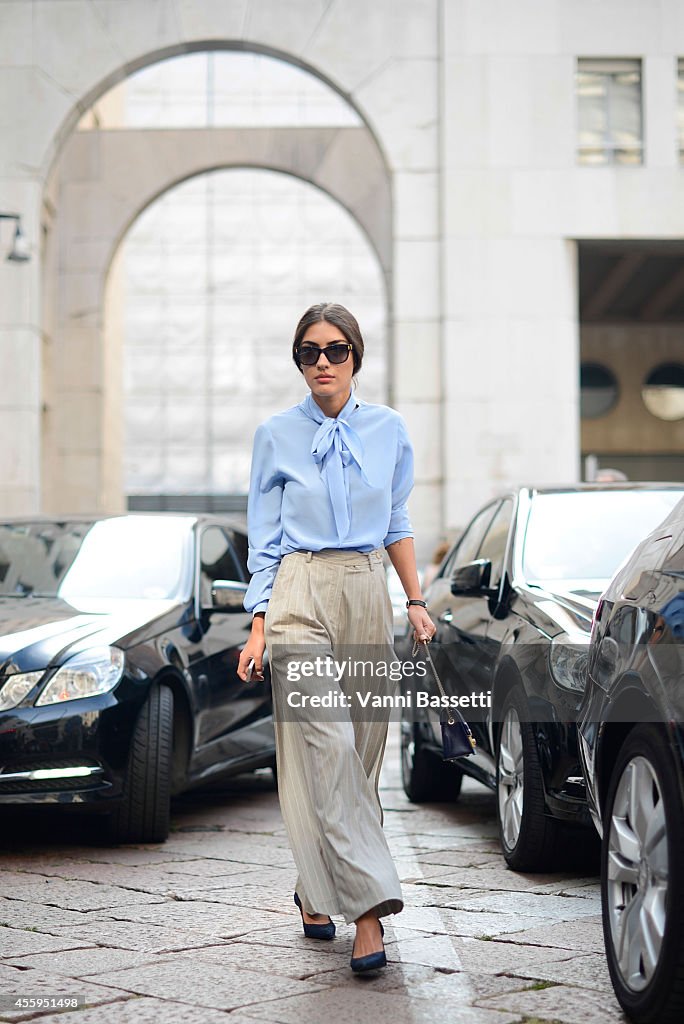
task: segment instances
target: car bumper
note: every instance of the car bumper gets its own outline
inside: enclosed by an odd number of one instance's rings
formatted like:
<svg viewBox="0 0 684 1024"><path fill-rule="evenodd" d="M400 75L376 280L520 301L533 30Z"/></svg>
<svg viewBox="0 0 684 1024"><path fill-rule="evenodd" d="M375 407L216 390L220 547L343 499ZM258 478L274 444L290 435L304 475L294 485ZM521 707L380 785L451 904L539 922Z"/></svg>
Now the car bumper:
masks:
<svg viewBox="0 0 684 1024"><path fill-rule="evenodd" d="M141 701L120 701L115 692L44 707L22 707L0 713L0 805L32 804L87 805L91 808L109 808L121 799L133 729Z"/></svg>
<svg viewBox="0 0 684 1024"><path fill-rule="evenodd" d="M596 727L589 723L582 722L578 728L578 743L586 785L587 803L593 824L600 837L603 830L599 801L596 772Z"/></svg>

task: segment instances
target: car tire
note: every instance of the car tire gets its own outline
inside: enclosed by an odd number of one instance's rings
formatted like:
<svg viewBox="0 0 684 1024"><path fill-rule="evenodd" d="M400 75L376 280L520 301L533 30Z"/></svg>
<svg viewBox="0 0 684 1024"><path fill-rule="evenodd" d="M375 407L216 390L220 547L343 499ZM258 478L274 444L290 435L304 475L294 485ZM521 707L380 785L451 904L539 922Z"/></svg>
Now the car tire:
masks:
<svg viewBox="0 0 684 1024"><path fill-rule="evenodd" d="M561 829L560 823L547 816L541 770L532 724L527 721L528 713L527 703L522 686L516 685L506 696L502 710L502 724L497 744L496 771L497 813L501 848L508 866L517 871L547 871L556 869L554 861Z"/></svg>
<svg viewBox="0 0 684 1024"><path fill-rule="evenodd" d="M684 1019L684 864L680 855L684 845L684 811L678 789L677 769L662 731L653 725L639 725L630 733L620 751L611 778L605 806L601 871L602 909L605 946L609 970L616 997L627 1015L637 1024L666 1024Z"/></svg>
<svg viewBox="0 0 684 1024"><path fill-rule="evenodd" d="M452 763L443 761L439 756L425 746L423 735L424 723L401 720L401 773L403 788L409 800L414 803L449 801L457 800L461 790L463 775L462 770Z"/></svg>
<svg viewBox="0 0 684 1024"><path fill-rule="evenodd" d="M133 733L121 804L107 817L106 840L113 843L150 843L163 842L167 839L170 828L170 784L173 738L173 722L174 700L172 690L166 685L158 684L151 687L148 697L139 714Z"/></svg>

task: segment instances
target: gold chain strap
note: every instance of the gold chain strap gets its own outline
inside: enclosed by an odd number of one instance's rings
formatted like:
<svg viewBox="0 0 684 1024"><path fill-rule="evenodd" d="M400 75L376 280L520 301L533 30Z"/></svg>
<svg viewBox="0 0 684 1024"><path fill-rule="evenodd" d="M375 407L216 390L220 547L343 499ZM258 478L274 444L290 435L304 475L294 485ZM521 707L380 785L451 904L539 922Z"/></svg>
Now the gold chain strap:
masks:
<svg viewBox="0 0 684 1024"><path fill-rule="evenodd" d="M424 645L426 655L431 667L437 685L443 698L447 697L446 693L440 678L436 670L429 648L430 640L421 640L415 639L412 654L412 658L416 656L420 644ZM448 705L448 701L444 701L447 705L447 720L450 725L455 723L455 719L452 710Z"/></svg>
<svg viewBox="0 0 684 1024"><path fill-rule="evenodd" d="M433 674L438 687L443 698L448 698L437 671L428 646L430 642L431 638L426 640L419 640L415 637L412 652L412 657L415 658L420 644L424 645L426 655L432 669ZM453 725L456 721L452 709L448 704L447 699L447 718L448 724ZM463 718L459 716L468 729L470 742L474 750L476 746L476 741L469 727Z"/></svg>

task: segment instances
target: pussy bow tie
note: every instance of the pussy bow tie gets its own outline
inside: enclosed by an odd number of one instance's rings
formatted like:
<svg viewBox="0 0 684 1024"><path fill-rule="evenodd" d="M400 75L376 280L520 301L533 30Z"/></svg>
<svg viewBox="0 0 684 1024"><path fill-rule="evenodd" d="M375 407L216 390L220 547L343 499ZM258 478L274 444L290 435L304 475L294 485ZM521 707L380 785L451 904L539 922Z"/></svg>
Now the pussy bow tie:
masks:
<svg viewBox="0 0 684 1024"><path fill-rule="evenodd" d="M363 469L363 447L359 437L341 413L337 418L327 417L309 394L302 404L307 415L320 424L312 442L311 453L315 461L319 466L330 497L338 539L341 543L347 537L350 527L350 520L348 486L345 480L344 468L355 462L359 468L363 479L367 482Z"/></svg>

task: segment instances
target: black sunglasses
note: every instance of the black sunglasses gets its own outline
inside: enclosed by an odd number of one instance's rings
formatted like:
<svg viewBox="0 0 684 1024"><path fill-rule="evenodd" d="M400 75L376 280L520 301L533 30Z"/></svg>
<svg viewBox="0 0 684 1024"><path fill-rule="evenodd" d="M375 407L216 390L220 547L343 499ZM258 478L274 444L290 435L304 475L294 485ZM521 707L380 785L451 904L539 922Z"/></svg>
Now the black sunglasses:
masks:
<svg viewBox="0 0 684 1024"><path fill-rule="evenodd" d="M309 366L314 365L318 362L321 353L324 353L329 362L333 364L339 364L343 363L348 359L349 353L353 348L352 343L334 343L323 348L317 345L309 344L305 344L299 347L297 351L297 356L301 364Z"/></svg>

